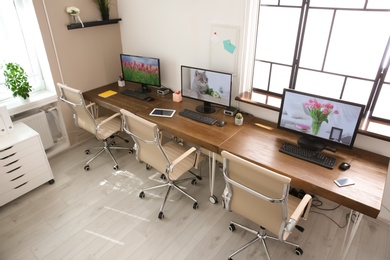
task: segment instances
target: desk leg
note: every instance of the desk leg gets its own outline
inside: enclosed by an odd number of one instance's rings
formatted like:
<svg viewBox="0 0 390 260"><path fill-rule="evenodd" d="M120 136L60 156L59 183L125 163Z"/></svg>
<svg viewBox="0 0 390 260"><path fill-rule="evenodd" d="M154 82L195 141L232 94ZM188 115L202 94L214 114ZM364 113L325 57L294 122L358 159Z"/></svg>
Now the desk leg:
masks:
<svg viewBox="0 0 390 260"><path fill-rule="evenodd" d="M215 204L218 203L218 199L217 198L214 194L214 190L215 174L216 161L215 157L215 153L209 151L209 176L210 194L211 194L209 199L211 203Z"/></svg>
<svg viewBox="0 0 390 260"><path fill-rule="evenodd" d="M347 226L343 243L341 254L342 258L340 259L344 260L354 237L358 228L359 225L363 217L363 214L360 213L355 211L351 210L349 217ZM354 221L352 221L352 216L354 213L356 217ZM349 233L350 224L352 224L352 226L350 231ZM346 241L347 239L347 235L348 237L348 241Z"/></svg>

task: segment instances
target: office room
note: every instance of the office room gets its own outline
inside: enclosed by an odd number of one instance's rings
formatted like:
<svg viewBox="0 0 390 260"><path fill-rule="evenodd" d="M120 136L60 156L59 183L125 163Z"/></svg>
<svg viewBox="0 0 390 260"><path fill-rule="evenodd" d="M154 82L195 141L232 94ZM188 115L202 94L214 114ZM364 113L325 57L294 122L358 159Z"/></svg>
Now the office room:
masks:
<svg viewBox="0 0 390 260"><path fill-rule="evenodd" d="M273 132L289 138L298 134L276 128L283 89L290 84L291 70L285 70L284 63L277 59L273 64L277 77L266 83L261 83L271 87L275 82L283 86L269 92L265 103L263 99L265 91L252 85L252 75L266 74L253 72L254 43L256 39L257 23L249 24L249 20L256 21L259 0L138 1L132 0L110 0L109 21L101 21L101 14L95 0L32 0L7 0L0 4L9 8L26 11L18 22L34 34L25 36L25 42L34 42L45 88L31 93L28 101L12 97L0 76L0 108L4 106L14 126L19 126L25 115L32 111L44 110L51 133L55 138L46 146L46 136L39 133L43 146L42 158L51 173L37 187L6 201L0 208L0 259L227 259L234 251L257 236L238 227L233 233L228 229L231 219L256 230L259 226L236 212L227 210L228 204L222 197L225 187L220 154L222 148L231 148L232 153L241 149L241 143L232 138L242 133L262 132L254 141L242 135L242 141L259 145L247 156L249 161L257 161L256 149L273 150ZM171 107L162 101L165 97L157 96L147 105L137 100L138 106L150 109L160 104L177 110L174 118L152 118L158 126L169 130L164 137L203 149L201 166L193 172L202 176L195 185L183 183L183 188L197 199L198 206L176 189L171 192L164 208L164 217L159 219L158 215L166 190L145 191L146 196L141 199L140 192L143 188L166 182L156 170L148 169L136 159L132 137L125 132L120 132L120 136L131 141L127 143L116 137L117 146L127 149L111 151L118 163L113 162L107 154L97 157L86 171L85 165L96 153L87 154L86 149L103 144L93 134L76 126L70 107L60 99L58 82L92 96L95 89L111 84L106 90L120 90L117 81L122 72L120 54L159 58L161 84L174 92L181 90L182 78L181 65L232 74L231 106L240 109L244 117L244 125L236 126L233 118L223 114L222 108L216 114L226 122L225 126L200 126L196 134L186 133L185 128L193 125L185 118L172 125L168 120L178 120L180 108L200 101L190 98L185 98ZM311 208L307 220L301 219L298 224L306 230L301 233L295 228L287 240L298 244L304 253L298 256L295 247L275 240L266 240L271 259L390 259L390 193L388 172L389 142L389 116L385 113L368 122L373 124L356 134L352 149L342 147L335 154L337 158L335 169L329 170L286 155L286 161L273 167L271 158L258 163L280 173L300 170L299 164L314 171L348 176L355 172L355 185L340 188L333 181L325 186L312 182L316 177L310 176L303 180L292 176L291 187L295 187L299 197L303 186L312 197ZM281 22L272 17L272 11L263 16L284 34L283 27L297 26L302 8L309 8L308 14L324 11L322 24L334 24L334 36L347 34L348 24L340 29L336 26L339 13L374 13L372 25L390 12L390 4L378 0L333 2L326 4L321 1L269 1L261 1L260 10L283 8L294 12ZM357 52L358 60L376 60L368 77L364 70L358 75L347 70L331 71L325 61L322 69L337 77L334 81L322 77L320 87L326 89L314 94L324 96L337 88L327 86L326 82L340 83L348 94L355 92L356 101L367 101L371 93L366 90L380 80L378 67L388 67L389 57L384 55L390 34L388 28L372 29L362 26L360 30L378 41L386 39L385 44L361 52L347 45L344 50L352 49ZM236 255L231 259L268 259L262 243L257 242ZM99 115L108 116L130 104L118 105L112 95L113 105L98 97ZM329 64L342 69L346 64L332 58L333 45L317 35L323 56L329 55ZM339 158L349 158L356 149L360 151L348 170L338 170ZM278 54L294 53L294 44L261 45L263 41L257 45L279 49ZM2 27L10 26L6 12L15 19L17 13L0 11ZM390 86L386 68L382 73L383 92ZM5 46L1 53L0 62L11 60ZM273 58L267 51L260 59L262 66ZM374 206L359 201L358 196L372 198ZM366 194L364 188L357 190L361 181L371 185ZM350 80L359 86L358 91L348 89ZM0 134L1 143L9 142L10 135ZM303 84L304 93L312 93L310 86ZM145 109L138 114L145 117L151 112ZM296 34L288 30L290 39L296 40ZM214 134L216 138L208 144L206 139ZM255 124L271 130L256 130ZM70 7L76 7L75 15L71 15ZM323 32L331 29L325 26L318 29ZM348 80L339 80L344 75L350 76ZM339 151L345 151L346 156L338 156ZM360 175L359 167L368 171ZM363 20L351 15L355 22ZM356 30L348 36L356 37ZM307 22L308 32L313 27ZM380 95L376 102L383 102ZM382 183L371 184L379 179ZM215 170L215 179L210 173ZM271 30L263 32L273 35Z"/></svg>

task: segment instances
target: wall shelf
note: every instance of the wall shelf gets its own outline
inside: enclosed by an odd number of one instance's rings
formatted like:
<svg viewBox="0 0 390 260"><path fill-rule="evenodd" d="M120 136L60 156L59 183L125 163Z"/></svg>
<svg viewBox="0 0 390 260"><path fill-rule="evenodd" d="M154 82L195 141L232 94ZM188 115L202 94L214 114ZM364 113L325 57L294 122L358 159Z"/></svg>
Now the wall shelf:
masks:
<svg viewBox="0 0 390 260"><path fill-rule="evenodd" d="M118 19L114 19L97 21L83 22L84 26L83 28L82 26L82 24L80 23L72 23L67 25L68 30L91 27L96 26L98 26L110 24L115 24L122 20L120 19L122 18L116 18Z"/></svg>

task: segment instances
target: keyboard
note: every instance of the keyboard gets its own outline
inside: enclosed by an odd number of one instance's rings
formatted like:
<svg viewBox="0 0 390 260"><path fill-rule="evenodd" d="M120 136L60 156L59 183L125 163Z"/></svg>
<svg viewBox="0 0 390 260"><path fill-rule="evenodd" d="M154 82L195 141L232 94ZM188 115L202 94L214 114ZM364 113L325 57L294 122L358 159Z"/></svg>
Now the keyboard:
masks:
<svg viewBox="0 0 390 260"><path fill-rule="evenodd" d="M219 120L214 117L205 115L191 110L185 109L183 111L179 112L179 115L205 124L212 125L216 123Z"/></svg>
<svg viewBox="0 0 390 260"><path fill-rule="evenodd" d="M279 150L281 152L292 156L312 163L325 167L329 169L333 169L336 161L336 159L323 153L304 148L297 145L292 144L285 142Z"/></svg>
<svg viewBox="0 0 390 260"><path fill-rule="evenodd" d="M151 96L149 94L141 92L134 91L129 89L126 89L121 92L121 94L122 94L141 100L150 100L151 98Z"/></svg>

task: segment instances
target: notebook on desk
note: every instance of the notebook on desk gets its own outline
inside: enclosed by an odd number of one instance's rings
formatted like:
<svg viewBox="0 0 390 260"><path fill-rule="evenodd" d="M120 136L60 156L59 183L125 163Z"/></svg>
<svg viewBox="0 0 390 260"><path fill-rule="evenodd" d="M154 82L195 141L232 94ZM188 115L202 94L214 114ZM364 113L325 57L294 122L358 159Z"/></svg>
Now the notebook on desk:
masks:
<svg viewBox="0 0 390 260"><path fill-rule="evenodd" d="M112 90L108 90L108 91L103 92L98 95L101 97L106 98L116 94L118 93Z"/></svg>

